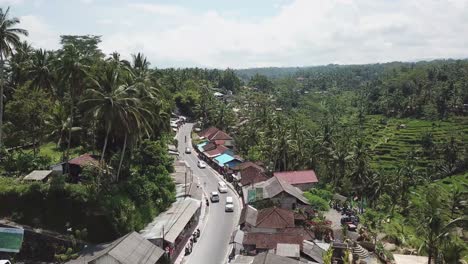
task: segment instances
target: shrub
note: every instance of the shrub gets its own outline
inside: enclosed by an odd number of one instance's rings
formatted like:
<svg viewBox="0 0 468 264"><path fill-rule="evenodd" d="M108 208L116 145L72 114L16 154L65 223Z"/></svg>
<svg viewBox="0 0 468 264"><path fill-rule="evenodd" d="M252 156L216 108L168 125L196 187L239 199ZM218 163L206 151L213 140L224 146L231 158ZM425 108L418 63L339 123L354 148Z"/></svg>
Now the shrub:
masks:
<svg viewBox="0 0 468 264"><path fill-rule="evenodd" d="M315 210L322 211L327 211L330 209L329 204L328 202L319 196L311 193L309 192L305 192L304 195L309 201L311 205Z"/></svg>

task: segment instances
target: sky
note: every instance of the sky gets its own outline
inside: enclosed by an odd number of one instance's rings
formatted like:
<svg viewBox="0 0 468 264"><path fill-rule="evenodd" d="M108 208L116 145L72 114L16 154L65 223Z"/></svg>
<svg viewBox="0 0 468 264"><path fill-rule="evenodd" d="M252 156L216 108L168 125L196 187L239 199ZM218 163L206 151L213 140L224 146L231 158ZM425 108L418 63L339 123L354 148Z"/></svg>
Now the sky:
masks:
<svg viewBox="0 0 468 264"><path fill-rule="evenodd" d="M154 67L170 67L246 68L257 67L307 66L330 64L358 64L397 61L411 61L444 58L468 58L468 0L247 0L26 0L0 0L0 7L11 6L11 15L21 19L21 27L28 30L30 35L27 39L36 48L59 49L59 35L89 34L102 36L101 48L106 55L116 51L128 59L132 53L143 52Z"/></svg>

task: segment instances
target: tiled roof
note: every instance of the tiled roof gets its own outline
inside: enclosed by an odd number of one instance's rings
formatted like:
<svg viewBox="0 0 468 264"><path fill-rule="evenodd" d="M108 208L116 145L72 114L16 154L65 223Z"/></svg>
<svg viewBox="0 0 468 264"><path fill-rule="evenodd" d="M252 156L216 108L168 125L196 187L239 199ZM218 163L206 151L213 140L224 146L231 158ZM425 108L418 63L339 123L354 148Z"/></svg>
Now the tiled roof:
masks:
<svg viewBox="0 0 468 264"><path fill-rule="evenodd" d="M214 157L220 155L229 149L221 144L220 146L218 146L214 149L207 151L204 152L204 154L208 157Z"/></svg>
<svg viewBox="0 0 468 264"><path fill-rule="evenodd" d="M218 145L223 145L225 142L225 140L215 140L215 144Z"/></svg>
<svg viewBox="0 0 468 264"><path fill-rule="evenodd" d="M98 166L99 164L99 162L96 157L90 154L84 154L80 156L72 159L68 161L69 164L81 166L90 165L94 166Z"/></svg>
<svg viewBox="0 0 468 264"><path fill-rule="evenodd" d="M222 140L232 140L232 137L231 137L226 133L224 131L218 130L217 132L213 134L208 136L207 139L211 141Z"/></svg>
<svg viewBox="0 0 468 264"><path fill-rule="evenodd" d="M247 169L245 168L254 167L261 170L262 171L264 171L264 168L258 165L253 162L249 161L245 162L244 162L233 168L235 170L241 171Z"/></svg>
<svg viewBox="0 0 468 264"><path fill-rule="evenodd" d="M295 226L294 221L294 212L289 210L275 207L270 207L272 208L267 208L259 211L256 222L256 227L269 228L275 228L277 229L282 228L293 227Z"/></svg>
<svg viewBox="0 0 468 264"><path fill-rule="evenodd" d="M215 127L210 127L202 131L198 134L199 136L200 137L207 138L212 135L219 131L220 130Z"/></svg>
<svg viewBox="0 0 468 264"><path fill-rule="evenodd" d="M293 185L296 184L313 183L317 183L318 181L317 177L314 171L312 170L305 170L301 171L296 171L276 172L275 171L274 176L280 178Z"/></svg>
<svg viewBox="0 0 468 264"><path fill-rule="evenodd" d="M250 232L252 233L245 233L244 238L243 245L254 245L258 249L275 249L278 243L295 244L299 244L302 248L302 244L304 239L302 235L298 234L273 233L272 233Z"/></svg>
<svg viewBox="0 0 468 264"><path fill-rule="evenodd" d="M213 142L210 142L208 143L202 147L203 151L203 152L208 151L215 149L216 149L217 145Z"/></svg>
<svg viewBox="0 0 468 264"><path fill-rule="evenodd" d="M240 182L242 186L245 186L250 184L254 184L259 182L266 181L268 178L266 174L261 170L256 167L252 166L250 166L240 172L241 176L241 178Z"/></svg>

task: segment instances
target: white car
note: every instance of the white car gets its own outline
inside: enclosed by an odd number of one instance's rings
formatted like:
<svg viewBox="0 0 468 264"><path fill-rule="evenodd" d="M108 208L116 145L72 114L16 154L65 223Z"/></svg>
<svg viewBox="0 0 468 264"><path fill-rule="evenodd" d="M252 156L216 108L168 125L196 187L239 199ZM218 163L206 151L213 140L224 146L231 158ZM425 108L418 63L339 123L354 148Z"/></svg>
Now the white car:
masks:
<svg viewBox="0 0 468 264"><path fill-rule="evenodd" d="M185 153L190 154L191 152L191 150L188 146L185 151Z"/></svg>
<svg viewBox="0 0 468 264"><path fill-rule="evenodd" d="M230 196L228 196L226 197L225 212L232 212L234 211L233 198Z"/></svg>
<svg viewBox="0 0 468 264"><path fill-rule="evenodd" d="M12 263L8 260L0 260L0 264L10 264Z"/></svg>
<svg viewBox="0 0 468 264"><path fill-rule="evenodd" d="M219 202L219 196L218 192L211 192L210 198L211 202Z"/></svg>
<svg viewBox="0 0 468 264"><path fill-rule="evenodd" d="M227 193L228 190L227 187L226 183L222 181L219 181L218 184L218 191L221 193Z"/></svg>
<svg viewBox="0 0 468 264"><path fill-rule="evenodd" d="M199 160L197 164L199 168L206 168L206 163L203 161Z"/></svg>

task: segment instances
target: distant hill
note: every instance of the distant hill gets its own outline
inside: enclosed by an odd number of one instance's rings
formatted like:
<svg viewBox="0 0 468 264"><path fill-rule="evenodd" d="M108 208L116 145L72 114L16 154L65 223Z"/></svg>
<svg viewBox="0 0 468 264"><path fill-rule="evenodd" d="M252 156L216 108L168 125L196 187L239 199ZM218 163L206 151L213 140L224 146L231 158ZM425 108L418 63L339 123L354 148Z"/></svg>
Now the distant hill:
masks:
<svg viewBox="0 0 468 264"><path fill-rule="evenodd" d="M370 70L379 72L385 69L389 69L404 66L410 67L415 65L432 64L456 62L458 60L448 59L446 60L437 60L413 62L391 62L385 63L346 65L331 64L327 65L317 66L293 67L270 67L258 68L238 69L234 71L242 80L247 81L252 77L257 74L265 75L269 78L274 79L283 78L291 76L298 77L303 77L323 73L329 73L337 71L346 71L348 70L360 72L364 71L365 72Z"/></svg>

